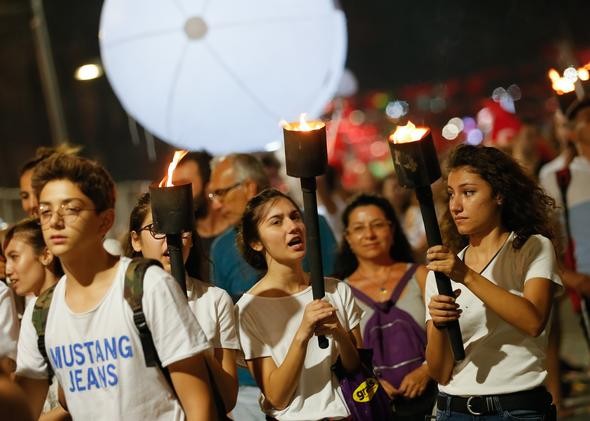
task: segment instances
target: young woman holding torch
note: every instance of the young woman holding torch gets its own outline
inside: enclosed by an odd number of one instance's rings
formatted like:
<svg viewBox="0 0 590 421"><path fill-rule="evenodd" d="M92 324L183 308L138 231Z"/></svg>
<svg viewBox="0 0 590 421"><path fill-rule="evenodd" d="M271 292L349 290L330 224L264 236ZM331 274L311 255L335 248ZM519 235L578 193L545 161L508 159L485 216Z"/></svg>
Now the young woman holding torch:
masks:
<svg viewBox="0 0 590 421"><path fill-rule="evenodd" d="M313 300L309 274L303 272L302 263L306 250L306 233L301 211L291 198L276 190L270 189L262 192L250 200L239 225L238 244L246 261L257 269L265 270L265 274L237 303L240 340L246 362L262 391L261 406L268 419L295 420L348 419L350 412L340 391L338 381L331 368L339 356L345 370L350 373L357 369L360 363L356 346L361 344L360 327L361 311L356 305L350 289L346 284L335 279L326 278L324 300ZM314 335L326 335L330 344L326 349L319 348L317 340L311 340Z"/></svg>
<svg viewBox="0 0 590 421"><path fill-rule="evenodd" d="M460 145L449 156L447 181L450 213L458 231L468 243L458 255L445 246L434 246L427 251L428 269L441 272L452 278L455 298L437 294L433 272L428 275L426 294L428 342L426 356L431 375L440 383L437 404L437 420L465 420L480 416L486 419L552 419L551 397L543 385L546 376L545 359L548 333L546 329L554 296L561 288L561 282L556 273L556 256L551 240L553 236L550 224L553 202L522 169L513 159L495 148ZM466 359L455 364L443 325L460 317Z"/></svg>
<svg viewBox="0 0 590 421"><path fill-rule="evenodd" d="M198 259L189 259L189 254L194 243L195 232L187 232L182 234L182 247L183 259L188 274L187 279L187 290L189 305L206 336L212 342L213 352L204 355L211 374L211 381L215 383L215 389L220 396L225 410L229 413L236 403L238 386L237 382L236 355L240 347L235 329L233 301L225 291L210 284L199 280ZM136 257L141 256L159 261L167 272L171 272L171 265L165 235L154 230L151 210L150 193L145 193L139 199L130 216L129 237L125 252L128 257ZM198 256L198 252L193 253Z"/></svg>

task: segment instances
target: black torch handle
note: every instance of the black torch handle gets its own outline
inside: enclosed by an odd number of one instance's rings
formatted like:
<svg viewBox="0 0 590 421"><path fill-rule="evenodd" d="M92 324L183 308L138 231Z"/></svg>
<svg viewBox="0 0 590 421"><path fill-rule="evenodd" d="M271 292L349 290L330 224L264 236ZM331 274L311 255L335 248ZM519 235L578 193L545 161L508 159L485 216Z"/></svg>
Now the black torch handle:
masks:
<svg viewBox="0 0 590 421"><path fill-rule="evenodd" d="M423 187L416 187L416 193L419 203L428 243L429 247L437 245L442 245L442 239L436 215L432 192L430 185ZM462 361L465 357L462 336L458 320L455 320L445 325L453 353L455 361ZM454 295L449 277L442 272L434 271L435 275L437 287L439 294L445 295L453 297Z"/></svg>
<svg viewBox="0 0 590 421"><path fill-rule="evenodd" d="M311 279L313 299L322 299L325 295L325 286L323 272L321 247L319 231L319 221L317 207L316 189L317 187L315 177L303 177L300 179L302 189L304 205L304 221L306 225L307 239L307 244L309 247L309 253L306 253L309 257L311 273ZM319 347L323 349L328 347L328 339L322 335L318 337Z"/></svg>
<svg viewBox="0 0 590 421"><path fill-rule="evenodd" d="M171 270L172 275L178 283L185 295L185 297L187 292L185 274L185 269L182 252L182 239L181 234L166 234L167 246L170 258Z"/></svg>

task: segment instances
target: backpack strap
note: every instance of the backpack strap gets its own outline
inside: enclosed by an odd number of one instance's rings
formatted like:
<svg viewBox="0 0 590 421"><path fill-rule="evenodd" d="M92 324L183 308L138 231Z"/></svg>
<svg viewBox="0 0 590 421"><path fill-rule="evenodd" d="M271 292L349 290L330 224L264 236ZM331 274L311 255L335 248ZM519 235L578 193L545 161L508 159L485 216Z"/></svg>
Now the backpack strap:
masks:
<svg viewBox="0 0 590 421"><path fill-rule="evenodd" d="M148 268L153 265L161 266L160 262L153 259L135 258L130 262L125 274L124 287L124 297L132 310L134 323L138 331L143 351L146 366L151 367L157 366L161 368L161 363L157 354L152 335L147 325L145 316L142 305L144 275Z"/></svg>
<svg viewBox="0 0 590 421"><path fill-rule="evenodd" d="M394 289L389 300L393 305L397 302L401 294L408 283L415 273L418 268L418 264L411 264L410 268L404 274Z"/></svg>
<svg viewBox="0 0 590 421"><path fill-rule="evenodd" d="M39 295L34 305L32 316L32 322L38 338L37 343L37 347L47 366L49 384L51 384L54 375L54 371L49 359L48 356L45 344L45 332L49 310L52 300L54 291L57 284L55 284Z"/></svg>

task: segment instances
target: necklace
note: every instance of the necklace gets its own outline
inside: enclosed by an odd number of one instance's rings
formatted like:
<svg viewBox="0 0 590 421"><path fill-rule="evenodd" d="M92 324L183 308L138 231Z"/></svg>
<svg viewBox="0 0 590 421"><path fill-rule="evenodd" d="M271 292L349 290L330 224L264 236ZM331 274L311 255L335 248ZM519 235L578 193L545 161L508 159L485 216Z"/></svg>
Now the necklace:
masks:
<svg viewBox="0 0 590 421"><path fill-rule="evenodd" d="M361 277L361 279L368 280L374 285L377 284L378 292L382 295L387 294L389 290L386 286L386 283L389 281L392 269L392 265L387 268L384 275L378 275L374 274L372 275L368 275L361 271L358 272Z"/></svg>

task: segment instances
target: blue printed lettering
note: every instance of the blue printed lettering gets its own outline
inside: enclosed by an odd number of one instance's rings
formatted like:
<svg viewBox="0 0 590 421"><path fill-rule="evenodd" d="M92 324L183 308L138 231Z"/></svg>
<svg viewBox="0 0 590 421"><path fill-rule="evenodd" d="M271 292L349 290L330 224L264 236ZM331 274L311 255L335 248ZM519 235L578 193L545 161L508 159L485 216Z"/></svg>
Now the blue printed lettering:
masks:
<svg viewBox="0 0 590 421"><path fill-rule="evenodd" d="M110 353L113 360L117 358L117 354L116 339L117 338L113 337L111 338L110 339L111 343L109 343L109 339L108 338L104 338L105 353L107 358L106 358L108 361L108 353Z"/></svg>
<svg viewBox="0 0 590 421"><path fill-rule="evenodd" d="M76 357L75 362L77 366L83 365L85 361L85 357L83 352L83 348L82 344L78 343L74 343L76 344L73 344L73 351Z"/></svg>
<svg viewBox="0 0 590 421"><path fill-rule="evenodd" d="M100 341L98 340L95 341L96 358L96 362L104 362L105 360L102 349L100 345Z"/></svg>
<svg viewBox="0 0 590 421"><path fill-rule="evenodd" d="M108 387L107 386L106 373L106 368L103 364L103 366L97 367L98 377L100 381L100 385L104 388Z"/></svg>
<svg viewBox="0 0 590 421"><path fill-rule="evenodd" d="M116 366L112 363L107 365L107 372L110 378L108 382L109 385L112 386L116 385L118 382L118 378L116 372Z"/></svg>
<svg viewBox="0 0 590 421"><path fill-rule="evenodd" d="M69 392L74 392L76 391L75 387L74 376L74 372L73 370L69 372L70 387L68 388Z"/></svg>
<svg viewBox="0 0 590 421"><path fill-rule="evenodd" d="M87 384L88 390L91 390L93 386L98 389L100 386L96 377L96 373L95 375L94 370L91 366L89 369L88 367L88 377Z"/></svg>
<svg viewBox="0 0 590 421"><path fill-rule="evenodd" d="M133 352L129 337L124 335L120 337L118 342L120 355L124 358L129 358L133 356ZM122 341L126 341L128 345L124 346Z"/></svg>
<svg viewBox="0 0 590 421"><path fill-rule="evenodd" d="M81 383L83 379L82 378L82 370L80 369L77 369L73 370L74 374L75 386L75 390L80 391L85 391L86 387L82 384Z"/></svg>
<svg viewBox="0 0 590 421"><path fill-rule="evenodd" d="M52 361L55 368L60 369L62 368L62 362L60 348L59 346L54 348L50 348L50 356Z"/></svg>
<svg viewBox="0 0 590 421"><path fill-rule="evenodd" d="M69 384L67 389L69 393L89 391L118 385L118 366L114 360L134 358L133 344L129 336L123 335L116 337L111 337L61 345L49 349L52 363L56 369L62 369L70 368L62 374L68 378Z"/></svg>
<svg viewBox="0 0 590 421"><path fill-rule="evenodd" d="M86 341L88 342L84 342L83 344L86 348L87 353L90 360L90 363L93 364L94 362L93 354L91 348L94 344L94 342L90 341Z"/></svg>
<svg viewBox="0 0 590 421"><path fill-rule="evenodd" d="M71 343L67 349L69 349L69 362L68 359L68 354L65 346L62 346L62 350L64 362L67 367L72 367L74 363L73 351L72 350L72 346Z"/></svg>

